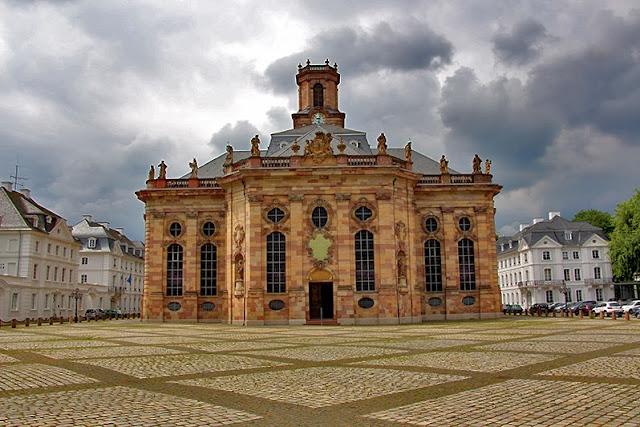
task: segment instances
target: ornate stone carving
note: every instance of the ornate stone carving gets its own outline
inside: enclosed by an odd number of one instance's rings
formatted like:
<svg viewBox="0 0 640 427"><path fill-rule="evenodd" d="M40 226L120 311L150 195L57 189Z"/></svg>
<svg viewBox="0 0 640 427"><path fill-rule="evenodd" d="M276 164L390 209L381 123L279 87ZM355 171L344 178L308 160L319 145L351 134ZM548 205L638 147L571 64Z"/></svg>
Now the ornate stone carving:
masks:
<svg viewBox="0 0 640 427"><path fill-rule="evenodd" d="M300 144L299 146L297 139L295 139L293 144L292 147L291 147L294 154L296 157L298 154L298 152L300 148Z"/></svg>
<svg viewBox="0 0 640 427"><path fill-rule="evenodd" d="M331 144L332 137L331 133L326 133L318 131L315 135L314 139L311 141L306 139L306 145L304 151L304 156L312 160L313 163L319 164L324 162L328 158L334 156Z"/></svg>
<svg viewBox="0 0 640 427"><path fill-rule="evenodd" d="M197 179L198 173L198 166L196 158L194 157L192 162L189 162L189 166L191 169L190 178L193 179Z"/></svg>
<svg viewBox="0 0 640 427"><path fill-rule="evenodd" d="M255 135L251 140L251 156L255 156L259 157L260 156L260 152L259 145L260 144L259 135Z"/></svg>
<svg viewBox="0 0 640 427"><path fill-rule="evenodd" d="M291 194L288 196L288 200L292 202L302 202L304 199L304 195Z"/></svg>
<svg viewBox="0 0 640 427"><path fill-rule="evenodd" d="M249 195L247 198L249 202L256 203L260 203L263 201L264 197L263 195Z"/></svg>
<svg viewBox="0 0 640 427"><path fill-rule="evenodd" d="M273 228L278 229L282 229L283 224L285 224L289 218L290 214L289 209L280 203L278 199L273 199L262 211L262 215L263 219L267 224L271 224ZM276 223L274 223L268 218L268 214L273 208L277 208L283 211L284 216L281 220Z"/></svg>
<svg viewBox="0 0 640 427"><path fill-rule="evenodd" d="M347 193L336 193L335 196L336 200L339 201L347 201L351 200L351 194Z"/></svg>
<svg viewBox="0 0 640 427"><path fill-rule="evenodd" d="M340 154L344 154L344 149L345 151L346 145L344 143L343 139L341 136L339 144L337 146L338 149Z"/></svg>
<svg viewBox="0 0 640 427"><path fill-rule="evenodd" d="M401 221L397 221L395 225L395 232L396 238L400 241L404 241L406 237L407 232L406 229L406 225Z"/></svg>
<svg viewBox="0 0 640 427"><path fill-rule="evenodd" d="M387 146L386 140L386 136L382 132L377 139L378 144L377 146L378 154L386 154Z"/></svg>
<svg viewBox="0 0 640 427"><path fill-rule="evenodd" d="M474 212L479 213L486 213L488 209L488 207L484 206L478 206L474 207Z"/></svg>
<svg viewBox="0 0 640 427"><path fill-rule="evenodd" d="M334 240L329 233L322 229L315 229L311 236L308 243L308 253L314 262L321 261L326 263L331 261L333 258L333 250Z"/></svg>
<svg viewBox="0 0 640 427"><path fill-rule="evenodd" d="M450 214L455 212L455 209L450 207L444 207L441 209L443 213Z"/></svg>
<svg viewBox="0 0 640 427"><path fill-rule="evenodd" d="M196 211L190 211L186 212L186 217L190 219L197 219L198 217L198 212Z"/></svg>
<svg viewBox="0 0 640 427"><path fill-rule="evenodd" d="M377 200L391 200L391 192L384 191L380 191L375 194Z"/></svg>
<svg viewBox="0 0 640 427"><path fill-rule="evenodd" d="M165 212L153 211L149 213L155 218L161 219L166 217Z"/></svg>
<svg viewBox="0 0 640 427"><path fill-rule="evenodd" d="M244 228L242 225L237 225L234 230L234 242L235 244L237 249L240 250L244 241L245 237L245 233Z"/></svg>
<svg viewBox="0 0 640 427"><path fill-rule="evenodd" d="M233 147L228 143L227 143L226 147L227 155L226 153L225 161L223 165L224 168L227 169L231 168L233 164Z"/></svg>

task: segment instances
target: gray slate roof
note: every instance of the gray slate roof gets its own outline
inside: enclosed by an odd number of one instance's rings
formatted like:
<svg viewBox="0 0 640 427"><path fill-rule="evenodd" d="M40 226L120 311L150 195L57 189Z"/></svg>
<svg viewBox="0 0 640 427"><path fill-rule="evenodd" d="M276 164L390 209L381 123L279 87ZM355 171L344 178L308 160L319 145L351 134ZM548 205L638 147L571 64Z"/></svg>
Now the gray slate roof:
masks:
<svg viewBox="0 0 640 427"><path fill-rule="evenodd" d="M27 228L48 233L61 221L65 220L58 215L38 204L31 198L20 192L15 191L11 191L4 187L0 187L0 228Z"/></svg>
<svg viewBox="0 0 640 427"><path fill-rule="evenodd" d="M497 246L498 254L504 254L518 251L518 243L522 240L530 247L534 245L543 238L547 237L563 246L582 246L595 235L600 237L605 240L608 240L602 229L582 221L576 222L570 221L559 216L555 216L552 220L544 220L527 227L513 236L500 237L497 242ZM572 232L572 239L569 240L565 238L565 232ZM514 242L512 249L508 246L510 242ZM506 249L502 249L506 243Z"/></svg>
<svg viewBox="0 0 640 427"><path fill-rule="evenodd" d="M334 153L338 153L337 146L342 138L346 146L345 154L350 155L371 155L371 149L367 140L366 133L364 132L347 129L336 126L322 123L324 124L314 124L295 129L292 129L272 134L270 143L266 153L267 157L288 157L293 154L291 147L296 139L303 152L307 140L313 140L315 136L316 132L331 133L333 137L331 145L334 149Z"/></svg>

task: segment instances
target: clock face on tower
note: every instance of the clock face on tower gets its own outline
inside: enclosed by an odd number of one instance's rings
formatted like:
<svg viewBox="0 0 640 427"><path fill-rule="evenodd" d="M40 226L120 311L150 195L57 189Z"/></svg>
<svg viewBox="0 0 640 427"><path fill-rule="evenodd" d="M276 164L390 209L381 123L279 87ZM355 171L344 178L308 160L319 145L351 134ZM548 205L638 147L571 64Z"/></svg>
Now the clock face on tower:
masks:
<svg viewBox="0 0 640 427"><path fill-rule="evenodd" d="M324 116L320 113L316 113L314 116L314 123L317 124L322 124L324 121Z"/></svg>

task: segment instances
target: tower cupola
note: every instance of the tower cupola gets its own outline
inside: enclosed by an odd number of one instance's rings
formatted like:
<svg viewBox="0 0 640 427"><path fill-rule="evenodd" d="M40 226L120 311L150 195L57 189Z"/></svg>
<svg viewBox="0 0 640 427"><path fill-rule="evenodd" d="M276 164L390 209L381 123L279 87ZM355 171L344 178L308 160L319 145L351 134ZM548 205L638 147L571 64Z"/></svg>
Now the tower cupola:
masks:
<svg viewBox="0 0 640 427"><path fill-rule="evenodd" d="M324 65L314 65L307 59L306 66L298 65L298 73L296 77L296 82L299 88L299 111L292 115L294 128L298 128L313 124L326 123L344 128L345 114L338 110L338 85L340 81L340 75L337 70L337 63L331 66L327 58Z"/></svg>

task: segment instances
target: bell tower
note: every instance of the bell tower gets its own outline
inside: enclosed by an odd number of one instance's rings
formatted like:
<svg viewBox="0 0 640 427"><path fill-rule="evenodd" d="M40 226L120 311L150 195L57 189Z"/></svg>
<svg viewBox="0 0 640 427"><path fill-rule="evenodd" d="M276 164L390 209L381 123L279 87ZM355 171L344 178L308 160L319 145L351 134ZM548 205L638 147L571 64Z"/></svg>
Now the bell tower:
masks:
<svg viewBox="0 0 640 427"><path fill-rule="evenodd" d="M331 66L327 58L324 65L312 65L308 59L305 66L298 64L298 73L296 77L296 82L299 87L299 111L292 114L294 129L314 124L328 124L344 128L345 114L338 110L338 85L340 81L340 75L337 71L337 64Z"/></svg>

